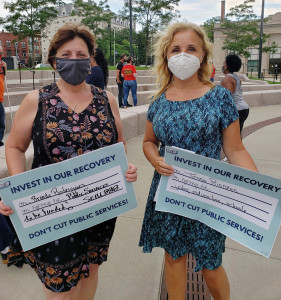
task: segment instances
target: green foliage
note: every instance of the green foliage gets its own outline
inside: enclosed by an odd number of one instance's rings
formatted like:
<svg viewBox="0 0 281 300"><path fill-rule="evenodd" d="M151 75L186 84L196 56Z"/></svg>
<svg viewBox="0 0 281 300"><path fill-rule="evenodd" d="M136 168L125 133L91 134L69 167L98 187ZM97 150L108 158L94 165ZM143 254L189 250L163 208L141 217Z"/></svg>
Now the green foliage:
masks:
<svg viewBox="0 0 281 300"><path fill-rule="evenodd" d="M246 57L246 58L250 56L250 52L248 50L249 47L257 48L260 42L260 38L259 23L260 21L254 13L252 4L256 0L245 0L243 3L232 8L230 8L230 12L226 16L227 18L222 21L221 26L226 37L224 44L223 49L228 49L232 53ZM262 51L274 51L276 46L272 45L269 47L264 47ZM263 44L270 35L263 34Z"/></svg>
<svg viewBox="0 0 281 300"><path fill-rule="evenodd" d="M97 37L103 35L106 31L110 27L111 21L115 16L115 14L109 10L108 0L99 1L99 3L94 2L96 1L91 1L85 2L82 0L75 0L74 5L74 6L76 10L75 14L81 16L82 16L82 23L89 27L95 35ZM101 22L105 22L108 24L108 28L102 28L99 26L103 23Z"/></svg>
<svg viewBox="0 0 281 300"><path fill-rule="evenodd" d="M57 17L57 11L53 5L58 5L59 2L55 0L17 0L14 2L4 2L4 8L8 10L9 14L4 20L4 27L7 31L12 33L17 36L19 40L29 36L32 40L32 51L33 55L32 64L34 64L34 57L35 53L34 48L34 38L41 35L41 30L45 28L46 24L53 18Z"/></svg>
<svg viewBox="0 0 281 300"><path fill-rule="evenodd" d="M216 23L220 23L221 22L221 18L222 17L218 16L207 20L203 25L204 30L208 37L211 42L214 42L214 27Z"/></svg>
<svg viewBox="0 0 281 300"><path fill-rule="evenodd" d="M149 53L151 52L150 45L151 37L158 31L163 28L174 18L179 17L179 12L174 8L179 5L180 0L132 0L133 4L132 6L132 10L134 17L141 26L144 36L145 46L146 64L147 66ZM129 11L129 1L127 0L123 9L123 15L128 17Z"/></svg>
<svg viewBox="0 0 281 300"><path fill-rule="evenodd" d="M9 15L5 19L5 29L10 32L22 39L26 37L35 37L39 35L49 21L57 16L57 11L54 6L49 5L56 5L58 2L55 0L18 0L15 2L4 2L4 8L9 11Z"/></svg>
<svg viewBox="0 0 281 300"><path fill-rule="evenodd" d="M128 28L123 29L115 31L115 49L117 53L115 57L116 59L116 64L119 60L121 55L124 54L129 55L130 51L130 46L129 37L130 33ZM111 31L111 35L109 30L104 33L101 37L97 39L97 43L98 47L102 50L109 64L110 64L110 39L111 41L111 65L113 65L114 59L114 34L112 29ZM134 58L134 63L139 64L140 62L140 52L143 53L143 51L139 51L139 49L142 49L138 43L140 39L140 33L133 32L133 37L134 43L132 44L133 48Z"/></svg>

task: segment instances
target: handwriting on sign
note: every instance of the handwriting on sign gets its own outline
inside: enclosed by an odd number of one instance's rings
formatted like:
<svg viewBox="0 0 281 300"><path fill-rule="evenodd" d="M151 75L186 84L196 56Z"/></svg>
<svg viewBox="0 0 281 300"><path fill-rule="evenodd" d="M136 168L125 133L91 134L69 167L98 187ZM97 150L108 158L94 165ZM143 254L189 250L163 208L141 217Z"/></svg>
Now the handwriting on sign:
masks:
<svg viewBox="0 0 281 300"><path fill-rule="evenodd" d="M15 205L20 214L19 214L24 227L28 227L42 222L57 217L87 208L93 205L92 203L98 204L118 196L126 193L126 187L122 175L121 168L117 166L101 173L87 177L87 183L83 178L83 183L78 181L46 190L43 192L19 199L15 201Z"/></svg>
<svg viewBox="0 0 281 300"><path fill-rule="evenodd" d="M203 175L198 173L189 171L179 167L174 167L175 169L174 174L169 177L167 190L171 192L189 197L215 206L237 215L245 219L249 219L254 223L264 228L268 228L274 212L274 208L271 201L267 201L265 195L252 191L250 191L242 187L227 183L208 176Z"/></svg>

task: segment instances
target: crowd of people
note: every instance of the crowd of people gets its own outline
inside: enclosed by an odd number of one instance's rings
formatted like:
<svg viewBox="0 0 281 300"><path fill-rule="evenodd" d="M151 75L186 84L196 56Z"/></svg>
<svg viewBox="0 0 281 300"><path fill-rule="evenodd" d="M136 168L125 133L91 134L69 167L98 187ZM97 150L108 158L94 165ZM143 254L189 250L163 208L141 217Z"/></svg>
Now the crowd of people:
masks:
<svg viewBox="0 0 281 300"><path fill-rule="evenodd" d="M177 23L169 25L159 38L155 47L155 68L159 89L154 95L148 110L143 145L144 154L155 170L148 197L139 244L145 253L150 253L155 246L165 249L165 274L169 299L174 300L185 299L187 275L186 270L187 253L191 253L196 259L195 272L201 270L214 300L230 300L230 289L228 279L222 264L222 254L225 249L226 236L198 221L167 212L156 211L154 200L161 176L171 176L174 172L173 167L164 162L164 150L166 145L179 147L216 160L220 160L222 148L230 164L254 171L258 171L251 157L243 145L240 134L249 111L242 99L241 84L237 76L232 72L237 72L241 66L236 56L227 56L223 68L225 76L220 85L214 85L215 68L210 66L212 55L212 47L203 30L197 25L190 23ZM48 56L48 63L60 74L60 80L39 90L30 92L24 99L16 114L14 122L6 143L6 160L10 175L18 174L26 171L25 162L25 152L32 140L34 149L33 169L59 162L119 142L125 143L122 132L122 124L118 108L128 108L128 91L132 92L133 104L137 106L137 72L131 56L122 55L116 69L116 82L118 86L118 103L113 95L105 90L108 82L108 66L101 50L95 47L95 36L83 25L67 24L58 30L51 41ZM114 232L116 218L112 219L79 232L24 252L12 226L6 218L13 213L11 207L4 205L4 198L0 203L0 223L1 229L6 226L4 237L2 229L0 236L0 245L3 251L8 251L7 260L9 266L14 265L20 268L25 264L29 264L36 272L42 283L46 299L78 299L89 300L94 298L98 280L98 268L107 258L110 242ZM137 180L137 167L130 163L124 175L129 183ZM87 138L83 138L86 129L75 129L75 134L69 129L78 119L81 124L88 119ZM49 130L56 123L62 138L49 140L53 133ZM99 135L107 127L106 136L101 142ZM69 274L73 274L74 270L76 275L69 278ZM62 149L59 153L53 149Z"/></svg>

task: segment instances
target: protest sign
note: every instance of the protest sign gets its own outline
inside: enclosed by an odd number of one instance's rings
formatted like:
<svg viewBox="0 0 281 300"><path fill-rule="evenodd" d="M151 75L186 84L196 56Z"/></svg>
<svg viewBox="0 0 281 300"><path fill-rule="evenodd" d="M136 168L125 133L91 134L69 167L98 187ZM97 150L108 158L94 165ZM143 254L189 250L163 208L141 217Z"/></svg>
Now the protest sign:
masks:
<svg viewBox="0 0 281 300"><path fill-rule="evenodd" d="M24 251L82 230L110 219L136 207L137 203L132 182L128 183L124 175L127 170L128 166L123 143L119 143L114 145L99 149L68 160L29 171L0 180L0 194L6 205L10 206L16 212L10 216L19 238Z"/></svg>
<svg viewBox="0 0 281 300"><path fill-rule="evenodd" d="M174 147L166 147L165 152L165 162L174 167L174 174L168 177L164 176L161 177L156 206L156 210L174 213L180 215L197 220L220 232L264 256L269 257L280 225L281 215L281 180L279 179L257 173L212 159L208 158Z"/></svg>

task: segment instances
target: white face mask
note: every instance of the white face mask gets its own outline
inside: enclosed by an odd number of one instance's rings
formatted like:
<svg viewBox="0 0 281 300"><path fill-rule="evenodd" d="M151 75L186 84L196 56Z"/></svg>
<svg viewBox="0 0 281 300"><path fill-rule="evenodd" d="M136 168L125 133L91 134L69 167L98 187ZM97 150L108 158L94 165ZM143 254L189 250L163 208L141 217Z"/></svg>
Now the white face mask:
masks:
<svg viewBox="0 0 281 300"><path fill-rule="evenodd" d="M197 56L191 55L183 52L181 53L173 56L168 59L168 67L170 70L174 75L176 77L182 80L185 80L189 78L199 69L200 65L200 60Z"/></svg>

